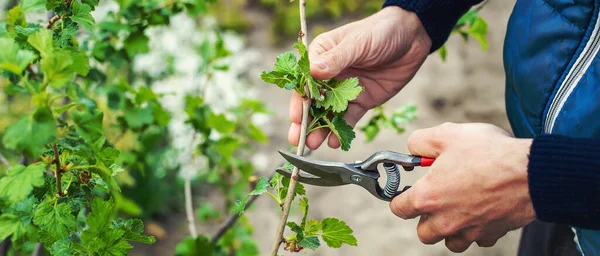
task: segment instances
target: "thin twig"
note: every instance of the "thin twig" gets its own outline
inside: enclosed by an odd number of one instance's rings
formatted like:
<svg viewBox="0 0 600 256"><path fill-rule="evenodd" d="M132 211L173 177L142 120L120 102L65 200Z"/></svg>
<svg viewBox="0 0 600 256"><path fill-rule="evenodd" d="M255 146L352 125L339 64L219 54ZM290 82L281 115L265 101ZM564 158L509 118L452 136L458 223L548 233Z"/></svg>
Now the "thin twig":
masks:
<svg viewBox="0 0 600 256"><path fill-rule="evenodd" d="M11 166L7 159L0 153L0 160L7 168L11 168Z"/></svg>
<svg viewBox="0 0 600 256"><path fill-rule="evenodd" d="M270 253L271 256L276 256L280 246L283 241L283 236L289 213L298 178L299 178L299 169L294 166L290 180L288 190L282 209L282 214ZM308 117L311 104L311 97L307 82L305 86L306 97L303 98L303 108L301 128L298 147L297 150L297 155L303 155L306 140L308 121ZM308 32L306 22L306 13L305 15L306 0L299 0L299 7L301 27L299 34L304 44L308 47L308 41L307 36Z"/></svg>
<svg viewBox="0 0 600 256"><path fill-rule="evenodd" d="M230 216L228 220L224 222L214 235L212 236L211 241L215 245L222 237L225 233L231 229L241 216L240 214L235 214L231 216ZM253 195L251 196L250 196L244 207L244 212L250 207L252 206L254 202L258 199L259 195ZM313 151L307 150L303 156L308 156ZM275 172L273 172L268 178L268 180L271 180ZM278 165L282 166L285 162Z"/></svg>
<svg viewBox="0 0 600 256"><path fill-rule="evenodd" d="M36 243L35 247L33 251L32 256L39 256L43 255L43 243Z"/></svg>
<svg viewBox="0 0 600 256"><path fill-rule="evenodd" d="M58 21L62 18L62 16L56 15L55 15L51 18L50 18L46 27L47 29L51 29L54 23Z"/></svg>
<svg viewBox="0 0 600 256"><path fill-rule="evenodd" d="M186 215L188 223L188 226L190 234L195 239L198 235L196 228L195 219L193 208L193 202L191 184L191 177L189 177L189 174L186 174L184 187L185 201ZM197 136L195 131L189 145L191 153L190 154L190 161L193 156L194 148L193 146Z"/></svg>
<svg viewBox="0 0 600 256"><path fill-rule="evenodd" d="M62 169L60 163L58 148L56 143L55 142L52 146L52 147L54 154L54 161L56 168L55 172L57 192L59 196L63 196L62 186L61 181L62 173Z"/></svg>
<svg viewBox="0 0 600 256"><path fill-rule="evenodd" d="M194 215L193 210L192 198L191 183L190 179L185 178L185 196L186 208L186 212L190 234L194 239L198 236L195 223L195 219Z"/></svg>

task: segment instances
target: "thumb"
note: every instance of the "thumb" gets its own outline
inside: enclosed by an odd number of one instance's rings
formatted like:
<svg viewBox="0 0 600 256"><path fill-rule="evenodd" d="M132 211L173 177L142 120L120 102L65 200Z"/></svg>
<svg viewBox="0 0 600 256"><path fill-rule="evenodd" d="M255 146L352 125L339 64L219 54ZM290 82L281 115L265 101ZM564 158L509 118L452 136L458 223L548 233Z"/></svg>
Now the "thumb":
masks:
<svg viewBox="0 0 600 256"><path fill-rule="evenodd" d="M350 43L346 40L330 49L319 54L311 53L310 60L311 75L317 79L330 79L335 77L347 68L356 63L358 54L356 44Z"/></svg>
<svg viewBox="0 0 600 256"><path fill-rule="evenodd" d="M454 124L447 123L447 124L440 125L435 127L424 129L415 130L409 137L407 142L409 151L411 154L421 156L433 158L437 158L442 152L447 140L450 135L448 130L453 128Z"/></svg>

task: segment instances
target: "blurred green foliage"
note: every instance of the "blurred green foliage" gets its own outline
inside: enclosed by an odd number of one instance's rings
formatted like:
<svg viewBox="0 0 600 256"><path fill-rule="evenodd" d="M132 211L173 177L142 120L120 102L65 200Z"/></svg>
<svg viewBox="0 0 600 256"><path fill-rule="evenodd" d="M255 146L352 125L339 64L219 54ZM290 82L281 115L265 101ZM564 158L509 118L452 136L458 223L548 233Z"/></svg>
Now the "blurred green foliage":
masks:
<svg viewBox="0 0 600 256"><path fill-rule="evenodd" d="M231 29L241 32L245 31L252 26L255 13L247 12L248 9L253 9L260 12L260 15L270 15L270 27L272 38L272 42L278 43L282 40L296 37L300 29L298 6L297 2L274 0L261 0L257 1L241 0L222 1L227 4L214 5L210 10L212 14L218 19L219 25L226 29ZM324 24L330 24L332 20L339 20L344 17L365 17L379 10L382 3L380 0L358 0L354 1L334 0L321 0L317 1L307 1L306 12L307 20L310 20L311 28L309 30L312 37L326 30Z"/></svg>

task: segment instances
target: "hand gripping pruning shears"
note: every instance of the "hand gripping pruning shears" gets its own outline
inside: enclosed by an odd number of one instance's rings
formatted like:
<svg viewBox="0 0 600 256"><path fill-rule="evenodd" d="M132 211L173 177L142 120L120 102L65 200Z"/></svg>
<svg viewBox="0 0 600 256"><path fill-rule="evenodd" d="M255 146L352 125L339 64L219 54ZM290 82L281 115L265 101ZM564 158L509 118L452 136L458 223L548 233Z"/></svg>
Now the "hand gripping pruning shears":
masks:
<svg viewBox="0 0 600 256"><path fill-rule="evenodd" d="M377 198L386 201L390 201L396 196L410 188L410 186L406 186L400 191L398 191L400 183L400 173L397 167L398 165L402 166L405 171L411 171L417 166L423 167L432 165L435 159L398 153L390 151L384 151L375 153L365 160L354 163L333 162L313 160L307 158L282 151L278 152L290 163L300 169L299 177L298 181L305 184L320 186L340 186L348 184L355 184L364 188ZM387 173L387 182L383 189L378 182L380 175L377 168L379 164L382 164ZM277 172L287 177L291 177L292 171L284 168L278 168Z"/></svg>

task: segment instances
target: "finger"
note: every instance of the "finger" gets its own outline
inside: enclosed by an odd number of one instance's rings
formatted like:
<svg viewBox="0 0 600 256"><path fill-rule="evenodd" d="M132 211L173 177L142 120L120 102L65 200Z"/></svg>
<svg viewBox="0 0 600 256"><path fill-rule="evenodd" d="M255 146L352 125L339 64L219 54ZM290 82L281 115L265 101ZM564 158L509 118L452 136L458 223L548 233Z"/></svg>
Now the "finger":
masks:
<svg viewBox="0 0 600 256"><path fill-rule="evenodd" d="M301 96L295 91L293 91L292 94L290 102L289 110L289 114L290 120L293 123L300 124L302 120L303 104L303 100Z"/></svg>
<svg viewBox="0 0 600 256"><path fill-rule="evenodd" d="M291 125L288 134L288 140L291 145L296 146L298 145L299 141L301 125L297 123L291 123Z"/></svg>
<svg viewBox="0 0 600 256"><path fill-rule="evenodd" d="M328 50L319 54L314 56L310 61L311 75L317 79L330 79L335 77L341 72L352 65L357 61L357 48L355 43L348 42L350 40L346 40Z"/></svg>
<svg viewBox="0 0 600 256"><path fill-rule="evenodd" d="M498 239L485 239L487 240L482 240L476 241L477 245L480 247L491 247L495 245L497 243Z"/></svg>
<svg viewBox="0 0 600 256"><path fill-rule="evenodd" d="M434 158L438 157L443 149L446 140L450 139L448 130L453 129L453 124L448 124L450 123L430 128L424 129L420 129L415 131L409 136L407 144L408 144L408 148L411 154Z"/></svg>
<svg viewBox="0 0 600 256"><path fill-rule="evenodd" d="M317 129L309 134L307 137L306 142L306 146L312 150L317 150L327 137L329 135L330 131L329 129Z"/></svg>
<svg viewBox="0 0 600 256"><path fill-rule="evenodd" d="M417 228L417 234L421 242L425 244L434 244L439 242L445 238L445 235L441 233L440 229L436 227L432 217L426 216L422 216L419 221Z"/></svg>
<svg viewBox="0 0 600 256"><path fill-rule="evenodd" d="M458 234L449 237L445 239L445 244L448 249L453 252L457 253L461 253L465 251L469 248L472 243L472 241L467 241L462 234Z"/></svg>
<svg viewBox="0 0 600 256"><path fill-rule="evenodd" d="M494 235L485 235L482 237L483 238L476 241L476 242L479 247L491 247L495 245L499 239L506 235L508 233L506 232L501 232L501 233Z"/></svg>
<svg viewBox="0 0 600 256"><path fill-rule="evenodd" d="M414 207L414 200L415 196L414 193L415 189L408 189L408 190L395 197L390 204L390 208L393 213L397 216L403 219L410 219L415 218L423 214L423 213Z"/></svg>
<svg viewBox="0 0 600 256"><path fill-rule="evenodd" d="M348 125L349 125L354 128L358 122L364 115L366 111L363 107L357 104L350 103L348 107L348 109L344 116L344 118ZM328 146L332 148L336 148L340 147L340 143L339 139L336 135L332 133L329 137L328 142Z"/></svg>

